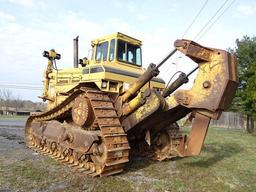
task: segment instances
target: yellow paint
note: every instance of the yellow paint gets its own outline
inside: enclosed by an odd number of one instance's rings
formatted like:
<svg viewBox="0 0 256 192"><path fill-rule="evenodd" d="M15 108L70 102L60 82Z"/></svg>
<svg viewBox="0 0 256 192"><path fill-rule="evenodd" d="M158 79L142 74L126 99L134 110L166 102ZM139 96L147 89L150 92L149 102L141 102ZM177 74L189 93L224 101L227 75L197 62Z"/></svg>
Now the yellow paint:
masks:
<svg viewBox="0 0 256 192"><path fill-rule="evenodd" d="M135 113L134 112L137 122L138 122L146 117L147 117L149 112L152 113L156 108L157 110L157 108L160 103L160 101L156 95L152 92L151 93L150 100L147 100L147 102L139 108L137 109Z"/></svg>
<svg viewBox="0 0 256 192"><path fill-rule="evenodd" d="M174 93L174 94L167 98L166 99L167 102L169 107L167 108L172 108L177 105L180 104L184 105L191 108L195 107L201 105L199 104L208 100L210 96L215 95L218 90L219 92L219 86L223 86L227 80L228 77L227 72L225 68L224 61L224 55L220 54L219 53L218 55L216 50L210 57L210 62L200 63L196 78L192 88L189 90L179 90ZM203 87L203 83L207 81L209 81L211 86L209 88L205 88ZM188 104L187 105L183 103L183 98L187 99L188 100ZM179 97L178 101L177 97ZM217 96L216 99L218 99Z"/></svg>
<svg viewBox="0 0 256 192"><path fill-rule="evenodd" d="M49 97L54 98L54 102L48 102L50 108L51 108L63 101L68 96L64 96L81 83L93 82L98 88L103 91L108 92L119 94L124 91L122 84L125 83L131 84L138 78L123 74L118 74L111 72L106 72L105 69L106 67L129 72L135 74L141 75L145 71L142 67L118 61L116 55L112 61L108 60L109 58L110 46L108 47L108 51L107 61L99 61L101 62L95 60L95 55L97 44L108 41L110 45L110 41L113 39L117 40L120 39L134 45L141 46L142 42L141 41L118 32L111 35L105 36L101 38L95 39L92 42L92 48L94 53L92 59L87 61L89 64L83 67L76 68L72 68L60 69L49 74L51 76L49 84L50 88L47 91ZM166 84L162 83L151 81L150 83L150 87L153 88L163 89ZM86 74L82 72L86 70L90 72L95 67L102 67L102 72L92 73ZM107 81L107 87L102 87L102 80ZM142 88L142 91L149 87L149 83ZM115 55L117 50L117 46L115 46Z"/></svg>

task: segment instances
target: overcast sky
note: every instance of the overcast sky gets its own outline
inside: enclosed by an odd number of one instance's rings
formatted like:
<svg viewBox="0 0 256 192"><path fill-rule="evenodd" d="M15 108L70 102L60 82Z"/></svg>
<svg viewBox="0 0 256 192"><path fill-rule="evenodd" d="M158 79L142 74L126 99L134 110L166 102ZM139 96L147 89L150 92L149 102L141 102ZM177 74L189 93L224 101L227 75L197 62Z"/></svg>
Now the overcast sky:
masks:
<svg viewBox="0 0 256 192"><path fill-rule="evenodd" d="M223 10L230 6L214 25L201 36L195 37L198 32L203 28L206 23L216 12L225 1L221 0L200 0L189 1L183 0L148 0L143 1L135 0L104 0L98 1L74 0L70 1L36 0L0 0L0 83L27 84L41 85L42 77L42 73L46 66L47 60L42 57L42 52L53 48L62 55L62 59L58 63L59 68L72 67L73 63L72 40L76 35L80 35L80 58L87 56L91 39L119 31L139 39L143 41L143 66L146 67L151 62L157 62L173 49L173 42L178 38L182 38L182 36L203 4L207 3L201 14L184 37L188 39L196 39L201 38L197 41L206 46L224 49L235 46L235 42L236 38L242 38L244 35L255 36L256 30L255 22L256 14L256 1L252 0L228 0L221 11L219 11L216 18L221 14ZM162 77L166 80L178 70L189 71L193 68L193 65L184 63L177 55L162 68ZM15 95L19 95L23 99L30 99L38 102L37 96L41 95L41 91L12 89ZM174 62L178 64L173 65Z"/></svg>

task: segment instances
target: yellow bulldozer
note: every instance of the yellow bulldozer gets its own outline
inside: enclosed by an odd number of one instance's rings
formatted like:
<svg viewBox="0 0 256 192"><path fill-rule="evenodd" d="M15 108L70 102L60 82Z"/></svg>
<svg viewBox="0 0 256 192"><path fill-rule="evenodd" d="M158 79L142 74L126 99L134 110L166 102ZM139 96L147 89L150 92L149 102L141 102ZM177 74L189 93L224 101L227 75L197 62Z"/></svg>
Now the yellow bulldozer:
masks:
<svg viewBox="0 0 256 192"><path fill-rule="evenodd" d="M48 155L62 163L78 171L90 176L108 176L122 172L126 164L131 156L141 154L160 161L175 157L182 157L199 155L203 145L211 119L218 119L222 111L228 108L235 94L238 84L236 60L235 56L226 51L202 46L190 40L180 39L175 41L173 49L158 65L151 63L146 70L142 68L141 41L119 32L91 41L92 53L91 58L78 59L78 37L74 39L74 67L67 69L57 69L56 62L62 56L53 50L43 52L43 56L48 59L48 64L44 74L44 89L41 98L48 103L46 111L29 117L26 123L25 133L26 145L37 152ZM188 75L181 71L178 78L168 85L159 76L159 69L177 50L198 64ZM182 134L177 121L189 115L192 120L192 127L188 135ZM190 74L197 72L192 88L187 90L177 89L182 85L188 82Z"/></svg>

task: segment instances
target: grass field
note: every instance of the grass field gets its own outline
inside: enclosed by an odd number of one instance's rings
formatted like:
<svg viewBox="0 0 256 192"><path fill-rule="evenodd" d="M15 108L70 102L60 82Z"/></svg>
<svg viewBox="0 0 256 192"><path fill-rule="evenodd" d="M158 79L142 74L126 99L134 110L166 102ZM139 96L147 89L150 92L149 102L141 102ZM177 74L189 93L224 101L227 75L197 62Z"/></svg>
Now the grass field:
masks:
<svg viewBox="0 0 256 192"><path fill-rule="evenodd" d="M10 115L0 115L0 121L3 120L23 120L28 118L28 116L24 116Z"/></svg>
<svg viewBox="0 0 256 192"><path fill-rule="evenodd" d="M130 162L127 166L126 171L119 175L103 178L92 178L82 177L78 175L47 157L42 157L34 154L33 158L29 157L25 157L19 160L8 161L8 160L0 162L0 184L3 189L10 189L10 191L83 191L113 191L117 192L136 191L146 191L150 192L159 191L212 191L216 192L231 191L256 191L256 137L248 134L242 131L236 131L211 128L207 136L205 146L200 156L191 158L178 159L161 162L155 162L150 160L138 158ZM33 153L27 149L26 153ZM21 153L23 151L16 151Z"/></svg>

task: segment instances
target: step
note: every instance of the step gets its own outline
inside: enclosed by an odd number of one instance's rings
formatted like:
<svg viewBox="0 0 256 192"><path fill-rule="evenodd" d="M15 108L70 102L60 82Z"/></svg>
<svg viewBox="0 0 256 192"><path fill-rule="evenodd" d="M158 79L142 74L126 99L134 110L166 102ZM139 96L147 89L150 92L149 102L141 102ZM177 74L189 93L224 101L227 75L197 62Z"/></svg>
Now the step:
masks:
<svg viewBox="0 0 256 192"><path fill-rule="evenodd" d="M86 93L90 93L103 94L103 92L96 90L87 90Z"/></svg>

